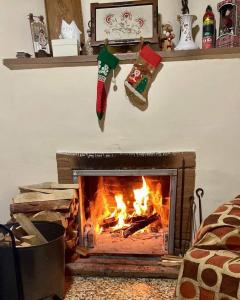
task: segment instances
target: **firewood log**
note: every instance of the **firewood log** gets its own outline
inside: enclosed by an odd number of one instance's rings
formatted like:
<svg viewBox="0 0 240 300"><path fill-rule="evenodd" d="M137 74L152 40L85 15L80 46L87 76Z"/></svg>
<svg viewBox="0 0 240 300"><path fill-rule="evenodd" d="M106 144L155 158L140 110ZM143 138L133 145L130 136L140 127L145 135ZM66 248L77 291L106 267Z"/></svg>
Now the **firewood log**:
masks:
<svg viewBox="0 0 240 300"><path fill-rule="evenodd" d="M76 203L75 208L73 212L73 216L77 216L79 211L79 203Z"/></svg>
<svg viewBox="0 0 240 300"><path fill-rule="evenodd" d="M37 245L37 243L38 243L35 235L30 235L26 236L22 236L21 238L21 241L27 243L31 245Z"/></svg>
<svg viewBox="0 0 240 300"><path fill-rule="evenodd" d="M6 242L10 242L8 243L12 242L12 239L10 235L8 233L6 236L5 234L4 241Z"/></svg>
<svg viewBox="0 0 240 300"><path fill-rule="evenodd" d="M22 242L21 244L17 245L18 248L25 247L31 247L32 245L26 242Z"/></svg>
<svg viewBox="0 0 240 300"><path fill-rule="evenodd" d="M12 239L10 235L9 234L3 235L5 234L0 233L0 246L5 246L7 247L12 246ZM16 238L14 238L15 240L15 244L17 245L21 244L21 241Z"/></svg>
<svg viewBox="0 0 240 300"><path fill-rule="evenodd" d="M10 210L11 214L18 213L35 213L46 210L64 212L69 212L70 208L71 202L70 200L59 200L53 201L55 200L51 201L37 201L25 203L16 203L10 204Z"/></svg>
<svg viewBox="0 0 240 300"><path fill-rule="evenodd" d="M68 220L59 212L46 211L42 211L38 213L33 215L30 219L33 221L46 221L55 222L60 224L65 228L69 227L68 226Z"/></svg>
<svg viewBox="0 0 240 300"><path fill-rule="evenodd" d="M29 235L35 235L36 239L35 240L35 245L39 245L47 243L47 241L46 239L35 226L30 220L30 219L23 214L21 213L17 214L14 215L14 216L16 220L22 227L27 233Z"/></svg>
<svg viewBox="0 0 240 300"><path fill-rule="evenodd" d="M19 187L19 189L78 189L79 187L79 185L77 184L61 184L53 182L45 182L43 183L30 185L24 186Z"/></svg>
<svg viewBox="0 0 240 300"><path fill-rule="evenodd" d="M134 223L140 221L146 220L148 217L146 216L132 216L134 217L130 217L126 219L126 223Z"/></svg>
<svg viewBox="0 0 240 300"><path fill-rule="evenodd" d="M160 219L160 216L158 214L154 214L150 216L145 220L139 221L132 224L126 229L123 232L123 234L124 238L128 238L127 237L144 228L150 224Z"/></svg>
<svg viewBox="0 0 240 300"><path fill-rule="evenodd" d="M110 218L105 218L100 226L104 228L107 228L112 227L116 225L117 225L118 221L115 217L108 217Z"/></svg>
<svg viewBox="0 0 240 300"><path fill-rule="evenodd" d="M22 203L38 201L49 201L69 199L73 199L78 197L76 190L72 189L70 190L53 190L53 192L51 193L32 192L23 193L19 194L13 198L13 203Z"/></svg>
<svg viewBox="0 0 240 300"><path fill-rule="evenodd" d="M12 232L15 237L16 238L20 240L22 236L26 236L27 234L23 229L21 226L13 226L12 231Z"/></svg>

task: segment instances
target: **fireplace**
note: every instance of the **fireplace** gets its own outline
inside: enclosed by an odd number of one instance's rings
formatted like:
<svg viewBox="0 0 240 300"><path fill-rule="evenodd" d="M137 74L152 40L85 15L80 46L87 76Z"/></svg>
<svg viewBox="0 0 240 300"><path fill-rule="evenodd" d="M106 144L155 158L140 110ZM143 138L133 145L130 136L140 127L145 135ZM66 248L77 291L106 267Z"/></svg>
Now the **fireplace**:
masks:
<svg viewBox="0 0 240 300"><path fill-rule="evenodd" d="M190 247L192 231L192 209L195 179L195 152L179 152L177 153L67 153L57 153L58 178L60 183L79 183L80 200L79 223L79 246L86 248L90 257L117 257L122 259L123 257L158 258L164 255L176 255L183 254Z"/></svg>

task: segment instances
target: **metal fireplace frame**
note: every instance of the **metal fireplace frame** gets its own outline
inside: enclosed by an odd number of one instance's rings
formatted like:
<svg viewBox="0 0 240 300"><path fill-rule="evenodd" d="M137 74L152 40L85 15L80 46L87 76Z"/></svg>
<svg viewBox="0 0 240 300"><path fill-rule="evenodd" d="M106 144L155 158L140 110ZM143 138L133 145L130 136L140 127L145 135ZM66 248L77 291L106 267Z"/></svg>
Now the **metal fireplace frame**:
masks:
<svg viewBox="0 0 240 300"><path fill-rule="evenodd" d="M73 182L78 184L78 177L91 176L170 176L170 212L169 223L168 246L168 254L174 254L174 247L175 225L176 199L177 179L177 169L150 169L124 170L120 169L110 170L77 170L73 170Z"/></svg>

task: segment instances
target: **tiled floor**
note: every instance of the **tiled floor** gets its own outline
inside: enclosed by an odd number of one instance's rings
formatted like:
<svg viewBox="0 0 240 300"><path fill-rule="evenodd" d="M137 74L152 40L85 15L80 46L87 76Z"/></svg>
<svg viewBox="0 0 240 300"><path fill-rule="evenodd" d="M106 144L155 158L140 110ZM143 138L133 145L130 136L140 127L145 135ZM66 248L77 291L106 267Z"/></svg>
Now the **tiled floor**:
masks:
<svg viewBox="0 0 240 300"><path fill-rule="evenodd" d="M90 277L86 278L80 277L76 277L72 278L67 278L66 283L66 293L65 300L134 300L170 300L174 299L174 293L176 284L176 280L158 279L139 279L117 278L102 278Z"/></svg>

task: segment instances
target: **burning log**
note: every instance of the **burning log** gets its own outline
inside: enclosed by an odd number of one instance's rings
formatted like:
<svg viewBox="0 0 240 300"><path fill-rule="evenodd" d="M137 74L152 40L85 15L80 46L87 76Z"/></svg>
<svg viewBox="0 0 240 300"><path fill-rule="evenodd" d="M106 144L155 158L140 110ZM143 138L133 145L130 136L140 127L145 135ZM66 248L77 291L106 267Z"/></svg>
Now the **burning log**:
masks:
<svg viewBox="0 0 240 300"><path fill-rule="evenodd" d="M104 219L101 225L100 226L105 229L112 227L116 225L117 225L118 221L115 217L111 217Z"/></svg>
<svg viewBox="0 0 240 300"><path fill-rule="evenodd" d="M126 225L127 226L125 226L121 228L115 229L110 231L111 235L112 233L115 234L113 233L118 233L123 231L128 228L130 227Z"/></svg>
<svg viewBox="0 0 240 300"><path fill-rule="evenodd" d="M152 215L148 217L147 218L147 219L140 221L136 222L132 224L126 229L123 232L123 237L126 238L129 236L142 229L149 225L158 220L160 220L160 217L157 213Z"/></svg>
<svg viewBox="0 0 240 300"><path fill-rule="evenodd" d="M146 216L135 216L127 218L126 223L133 223L146 220L148 217Z"/></svg>

